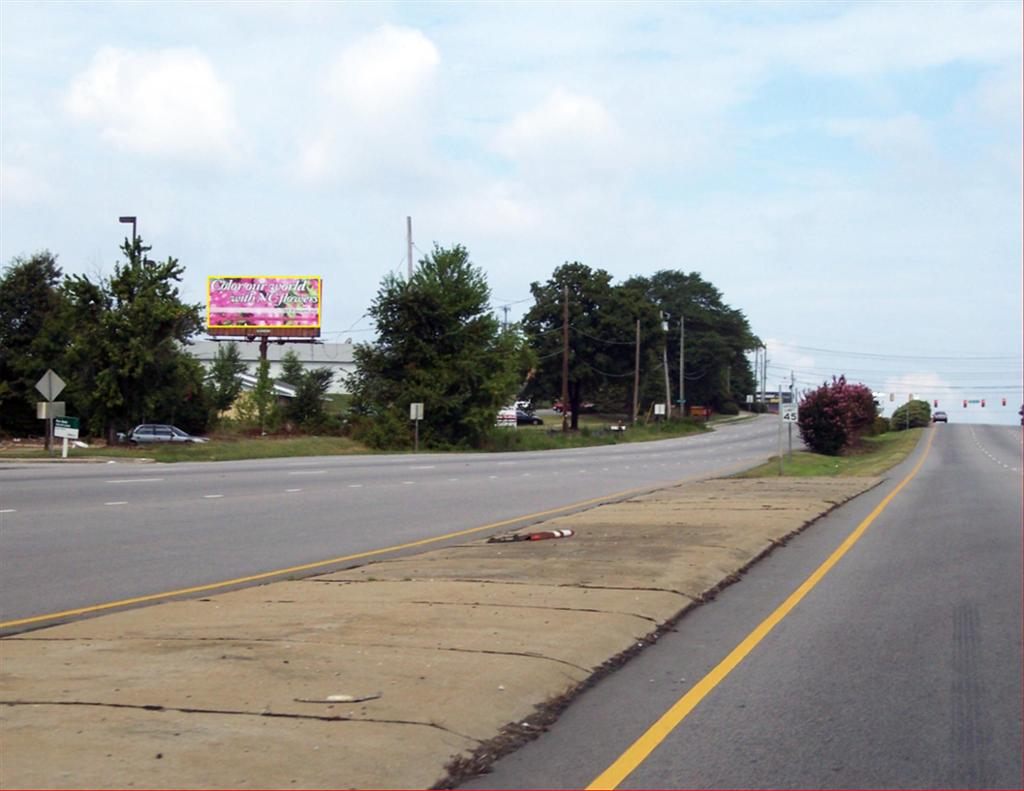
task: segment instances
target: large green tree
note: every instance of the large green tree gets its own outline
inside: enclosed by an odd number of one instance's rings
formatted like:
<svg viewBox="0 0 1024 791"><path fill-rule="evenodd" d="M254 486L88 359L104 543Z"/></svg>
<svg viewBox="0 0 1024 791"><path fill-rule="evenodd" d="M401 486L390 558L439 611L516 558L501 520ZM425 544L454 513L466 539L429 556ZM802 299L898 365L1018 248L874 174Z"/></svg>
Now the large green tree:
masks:
<svg viewBox="0 0 1024 791"><path fill-rule="evenodd" d="M743 312L726 304L720 291L696 272L687 273L675 270L663 270L649 276L631 278L623 286L641 293L649 302L668 315L669 331L667 336L669 372L674 399L678 399L678 384L680 340L679 322L684 320L685 394L687 405L706 405L718 409L729 408L746 394L754 392L755 382L746 353L760 345Z"/></svg>
<svg viewBox="0 0 1024 791"><path fill-rule="evenodd" d="M288 350L282 359L280 380L295 387L296 393L284 409L284 417L293 421L307 431L321 430L326 422L325 398L333 378L333 373L328 367L307 368L293 350Z"/></svg>
<svg viewBox="0 0 1024 791"><path fill-rule="evenodd" d="M59 327L63 296L59 288L62 273L56 262L56 257L45 250L27 258L15 257L0 275L0 429L18 435L41 433L43 424L35 416L35 402L43 400L33 387L48 368L52 368L66 380L67 372L60 369L59 361L64 343Z"/></svg>
<svg viewBox="0 0 1024 791"><path fill-rule="evenodd" d="M125 241L122 248L126 261L115 265L113 276L94 280L81 274L67 278L61 288L66 297L67 346L63 364L69 375L69 390L87 412L88 428L111 439L116 431L126 429L139 422L177 420L186 430L203 431L209 413L204 402L203 373L199 363L183 350L186 343L201 327L201 305L183 303L177 287L185 270L174 257L159 263L148 258L141 238Z"/></svg>
<svg viewBox="0 0 1024 791"><path fill-rule="evenodd" d="M517 389L519 353L516 333L501 333L499 323L489 310L490 291L483 272L471 263L467 250L460 245L445 249L435 245L408 282L393 275L386 276L368 312L376 326L378 337L376 344L358 344L354 351L357 368L352 387L354 412L361 417L365 440L380 447L398 447L410 445L411 431L408 415L410 402L424 403L425 417L420 429L422 442L428 447L479 446L494 425L499 408L513 398Z"/></svg>
<svg viewBox="0 0 1024 791"><path fill-rule="evenodd" d="M232 341L218 345L217 351L206 377L207 396L212 409L218 414L230 408L242 390L242 384L239 375L246 372L247 367L240 354L237 344Z"/></svg>
<svg viewBox="0 0 1024 791"><path fill-rule="evenodd" d="M563 307L566 294L568 298L569 350L568 393L572 429L578 428L578 417L584 401L595 400L601 407L625 411L631 409L636 355L636 321L640 322L640 368L642 378L657 369L661 335L657 311L637 290L613 286L611 274L604 270L591 268L579 262L568 262L556 269L547 283L531 283L534 304L524 317L523 328L539 360L530 383L530 393L543 398L560 397L562 390L563 326Z"/></svg>

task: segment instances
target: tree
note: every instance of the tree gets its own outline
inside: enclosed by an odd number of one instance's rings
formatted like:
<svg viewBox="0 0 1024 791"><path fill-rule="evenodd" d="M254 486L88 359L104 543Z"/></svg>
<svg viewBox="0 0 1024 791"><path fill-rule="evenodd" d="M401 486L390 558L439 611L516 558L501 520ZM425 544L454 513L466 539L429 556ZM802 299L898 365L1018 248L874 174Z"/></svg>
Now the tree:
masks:
<svg viewBox="0 0 1024 791"><path fill-rule="evenodd" d="M288 349L282 357L281 364L281 371L280 380L297 388L302 381L305 370L303 365L300 359L294 350Z"/></svg>
<svg viewBox="0 0 1024 791"><path fill-rule="evenodd" d="M896 408L889 420L891 431L901 431L909 428L929 426L931 420L931 408L927 401L915 399Z"/></svg>
<svg viewBox="0 0 1024 791"><path fill-rule="evenodd" d="M798 426L802 440L815 452L827 455L837 455L845 448L855 443L859 436L872 426L877 410L871 390L862 384L848 384L844 375L807 393L800 402Z"/></svg>
<svg viewBox="0 0 1024 791"><path fill-rule="evenodd" d="M242 386L239 375L246 371L246 365L242 360L237 344L233 341L219 345L211 367L206 377L207 394L212 407L218 414L230 408L240 393Z"/></svg>
<svg viewBox="0 0 1024 791"><path fill-rule="evenodd" d="M324 406L324 400L333 378L333 373L329 368L323 367L307 370L298 356L293 350L288 350L282 358L282 372L280 380L294 386L297 392L285 408L285 417L307 430L316 431L323 427L326 417Z"/></svg>
<svg viewBox="0 0 1024 791"><path fill-rule="evenodd" d="M256 372L256 382L252 390L246 394L238 403L239 414L242 419L256 424L262 435L276 427L280 415L272 380L269 375L270 365L266 359L261 359Z"/></svg>
<svg viewBox="0 0 1024 791"><path fill-rule="evenodd" d="M426 447L479 446L494 425L497 413L515 394L517 379L517 345L515 333L501 333L498 321L489 311L490 292L483 272L471 263L467 250L460 245L445 249L435 245L408 282L393 275L386 276L368 312L378 331L377 344L358 344L354 351L357 368L352 387L354 413L359 417L364 440L379 447L397 447L410 445L408 404L422 401L426 414L419 433Z"/></svg>
<svg viewBox="0 0 1024 791"><path fill-rule="evenodd" d="M568 262L555 270L547 283L531 283L534 304L524 317L523 328L538 360L529 388L532 395L549 398L562 393L563 295L568 288L570 338L568 390L572 429L578 428L578 416L586 397L591 399L604 398L624 409L631 405L635 358L635 321L641 321L641 372L653 370L661 337L656 310L633 290L613 287L610 273L603 270L595 270L579 262Z"/></svg>
<svg viewBox="0 0 1024 791"><path fill-rule="evenodd" d="M333 378L333 372L328 368L322 367L304 371L296 388L296 394L289 405L287 413L289 417L297 422L305 431L317 431L323 428L327 417L324 406L325 398Z"/></svg>
<svg viewBox="0 0 1024 791"><path fill-rule="evenodd" d="M670 328L667 336L669 376L673 388L677 388L680 351L679 320L684 320L685 393L686 403L710 406L717 410L729 409L736 401L738 395L754 392L756 386L746 352L760 345L743 312L727 305L718 289L696 272L687 273L676 270L662 270L649 277L634 277L624 283L624 287L637 290L661 311L667 314Z"/></svg>
<svg viewBox="0 0 1024 791"><path fill-rule="evenodd" d="M47 251L41 251L27 258L15 257L0 276L0 429L22 435L40 431L42 424L36 419L34 404L41 399L34 390L34 385L48 368L53 368L67 380L67 372L59 370L58 362L64 346L59 327L63 297L58 287L62 274L54 255Z"/></svg>
<svg viewBox="0 0 1024 791"><path fill-rule="evenodd" d="M201 306L182 303L176 283L181 281L184 269L174 257L158 263L145 256L149 250L138 237L121 246L128 262L115 265L113 277L94 280L80 274L65 279L61 289L67 300L68 344L63 363L69 370L69 391L82 407L93 434L105 432L111 441L116 430L149 420L164 420L174 413L178 404L194 399L202 390L194 375L196 370L183 360L185 343L201 327ZM182 370L193 371L183 379Z"/></svg>

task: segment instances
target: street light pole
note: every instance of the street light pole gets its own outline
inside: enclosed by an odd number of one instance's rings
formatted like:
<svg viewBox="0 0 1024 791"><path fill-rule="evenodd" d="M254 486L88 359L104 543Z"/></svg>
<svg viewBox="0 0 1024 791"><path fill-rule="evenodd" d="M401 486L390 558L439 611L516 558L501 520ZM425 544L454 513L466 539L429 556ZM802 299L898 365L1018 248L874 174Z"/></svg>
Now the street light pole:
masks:
<svg viewBox="0 0 1024 791"><path fill-rule="evenodd" d="M131 224L132 228L132 243L134 248L137 238L136 231L137 216L119 216L119 222L123 224Z"/></svg>

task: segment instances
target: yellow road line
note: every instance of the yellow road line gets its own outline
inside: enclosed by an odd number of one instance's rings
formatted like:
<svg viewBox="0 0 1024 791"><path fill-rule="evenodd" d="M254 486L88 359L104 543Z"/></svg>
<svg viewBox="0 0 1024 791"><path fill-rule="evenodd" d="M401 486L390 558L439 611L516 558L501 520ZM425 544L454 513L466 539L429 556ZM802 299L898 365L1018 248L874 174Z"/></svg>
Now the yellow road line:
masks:
<svg viewBox="0 0 1024 791"><path fill-rule="evenodd" d="M825 576L854 545L899 492L916 476L927 458L935 433L931 431L923 454L913 469L850 534L819 568L815 571L773 612L766 618L714 668L684 695L602 773L587 786L587 791L594 789L614 789L633 772L718 684L726 678L773 629Z"/></svg>
<svg viewBox="0 0 1024 791"><path fill-rule="evenodd" d="M644 486L594 498L551 509L411 542L261 573L219 582L151 594L63 611L8 621L0 623L0 630L36 623L98 612L111 609L245 584L284 575L418 547L505 526L587 506L601 501L618 499L642 492L652 491L652 486ZM717 470L699 475L702 478L716 475Z"/></svg>

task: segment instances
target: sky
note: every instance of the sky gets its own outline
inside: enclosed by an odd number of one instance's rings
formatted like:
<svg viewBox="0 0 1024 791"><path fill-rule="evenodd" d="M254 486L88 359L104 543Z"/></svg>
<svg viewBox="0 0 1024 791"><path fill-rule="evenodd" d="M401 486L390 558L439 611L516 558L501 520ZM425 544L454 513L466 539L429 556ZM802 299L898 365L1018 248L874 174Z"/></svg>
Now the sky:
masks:
<svg viewBox="0 0 1024 791"><path fill-rule="evenodd" d="M495 313L516 321L531 304L529 286L569 260L606 270L618 281L668 268L699 273L745 314L768 350L769 390L793 379L801 390L842 374L879 392L887 413L912 395L938 402L954 422L1016 423L1022 395L1022 4L1018 2L526 3L4 2L0 5L0 266L46 248L66 273L110 274L129 229L117 217L133 214L154 258L176 257L185 266L184 299L203 303L209 275L322 275L324 340L373 340L365 314L386 273L406 270L406 217L411 217L417 259L439 245L463 244L489 280Z"/></svg>

